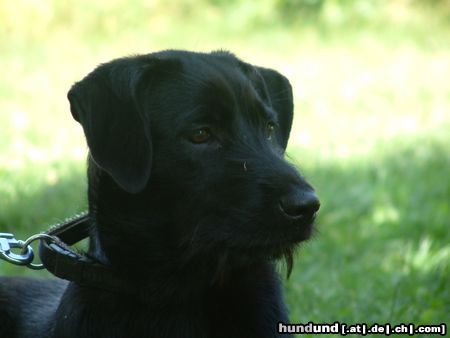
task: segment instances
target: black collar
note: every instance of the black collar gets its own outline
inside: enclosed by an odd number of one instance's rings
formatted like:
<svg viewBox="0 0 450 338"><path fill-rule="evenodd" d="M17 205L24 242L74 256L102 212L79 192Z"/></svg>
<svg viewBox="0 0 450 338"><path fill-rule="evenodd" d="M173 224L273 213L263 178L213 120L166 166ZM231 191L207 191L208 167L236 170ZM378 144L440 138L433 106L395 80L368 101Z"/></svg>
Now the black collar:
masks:
<svg viewBox="0 0 450 338"><path fill-rule="evenodd" d="M53 238L49 240L45 239L40 242L39 252L40 258L45 268L51 273L57 277L74 282L80 285L117 293L126 294L132 294L137 292L136 288L129 284L130 282L118 274L116 270L111 266L103 264L82 253L75 251L71 246L89 236L89 232L92 226L92 221L88 213L84 213L66 221L66 222L53 226L45 233Z"/></svg>

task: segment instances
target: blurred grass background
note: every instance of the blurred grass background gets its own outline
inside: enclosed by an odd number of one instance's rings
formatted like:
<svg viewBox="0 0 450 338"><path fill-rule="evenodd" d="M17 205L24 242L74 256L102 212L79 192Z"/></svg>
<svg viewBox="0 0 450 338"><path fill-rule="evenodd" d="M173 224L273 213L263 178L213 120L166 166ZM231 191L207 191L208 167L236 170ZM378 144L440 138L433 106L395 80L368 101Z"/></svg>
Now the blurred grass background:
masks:
<svg viewBox="0 0 450 338"><path fill-rule="evenodd" d="M290 79L294 87L296 116L288 153L318 190L322 203L317 236L300 250L293 274L285 284L292 322L400 323L431 324L448 323L450 307L450 1L446 0L339 0L175 0L170 2L161 0L15 0L0 0L0 199L0 232L13 232L22 239L69 215L86 208L85 161L87 150L80 126L71 118L65 94L73 82L80 79L98 64L120 56L172 48L206 51L223 48L229 49L248 62L277 69ZM44 272L32 272L0 262L0 274L48 275Z"/></svg>

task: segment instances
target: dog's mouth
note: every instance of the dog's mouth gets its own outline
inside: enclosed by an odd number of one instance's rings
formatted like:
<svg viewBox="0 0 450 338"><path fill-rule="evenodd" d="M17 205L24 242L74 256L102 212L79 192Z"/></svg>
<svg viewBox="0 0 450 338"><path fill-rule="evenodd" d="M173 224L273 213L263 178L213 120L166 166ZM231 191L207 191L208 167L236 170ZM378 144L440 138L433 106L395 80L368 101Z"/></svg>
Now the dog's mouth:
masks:
<svg viewBox="0 0 450 338"><path fill-rule="evenodd" d="M209 227L199 227L190 238L186 258L200 255L204 256L205 254L211 258L214 266L216 266L218 271L226 271L228 268L248 266L263 261L277 261L284 260L286 264L288 277L293 267L294 255L297 248L301 243L309 239L314 231L314 226L315 214L308 219L304 218L300 218L286 222L286 220L279 220L273 223L263 223L251 222L251 227L247 224L240 224L234 223L233 228L229 228L227 232L222 233L223 237L219 239L205 236L213 233ZM212 224L211 221L205 224Z"/></svg>
<svg viewBox="0 0 450 338"><path fill-rule="evenodd" d="M314 231L316 214L314 214L308 217L300 217L295 219L290 222L284 223L277 226L276 229L272 226L272 233L267 241L269 247L282 248L294 246L300 243L309 239L312 235Z"/></svg>
<svg viewBox="0 0 450 338"><path fill-rule="evenodd" d="M278 242L276 243L267 243L263 245L256 245L249 248L242 248L230 251L222 252L219 256L226 257L226 261L235 267L251 265L263 261L275 262L284 261L286 266L287 277L289 277L293 268L295 252L299 245L299 242Z"/></svg>
<svg viewBox="0 0 450 338"><path fill-rule="evenodd" d="M260 239L256 238L252 241L249 247L242 249L242 255L247 256L250 260L255 259L261 259L273 261L284 260L286 264L288 277L292 270L295 251L301 243L309 239L312 235L315 229L314 225L315 215L307 220L302 220L293 224L286 225L284 231L279 231L271 235L267 235Z"/></svg>

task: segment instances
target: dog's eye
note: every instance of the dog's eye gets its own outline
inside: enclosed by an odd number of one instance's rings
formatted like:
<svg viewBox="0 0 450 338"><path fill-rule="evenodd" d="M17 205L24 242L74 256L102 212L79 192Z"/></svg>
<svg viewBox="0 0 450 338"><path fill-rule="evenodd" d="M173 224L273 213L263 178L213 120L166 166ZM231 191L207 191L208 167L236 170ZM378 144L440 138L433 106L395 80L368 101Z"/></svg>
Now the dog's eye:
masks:
<svg viewBox="0 0 450 338"><path fill-rule="evenodd" d="M211 134L208 128L202 128L195 131L194 132L189 138L192 143L194 143L198 144L207 142L211 138Z"/></svg>
<svg viewBox="0 0 450 338"><path fill-rule="evenodd" d="M273 133L275 129L275 123L271 122L268 122L266 126L266 136L268 140L271 140L272 138Z"/></svg>

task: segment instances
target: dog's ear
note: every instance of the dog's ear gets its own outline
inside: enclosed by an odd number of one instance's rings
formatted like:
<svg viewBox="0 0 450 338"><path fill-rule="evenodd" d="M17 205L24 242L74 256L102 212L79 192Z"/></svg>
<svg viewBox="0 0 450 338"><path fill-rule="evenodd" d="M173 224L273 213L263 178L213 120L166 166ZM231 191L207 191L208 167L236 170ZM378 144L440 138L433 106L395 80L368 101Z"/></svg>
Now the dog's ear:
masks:
<svg viewBox="0 0 450 338"><path fill-rule="evenodd" d="M292 125L293 117L293 99L292 88L287 78L274 70L260 67L256 67L257 70L262 77L264 81L271 105L278 115L278 121L280 130L278 134L278 140L283 149L286 149Z"/></svg>
<svg viewBox="0 0 450 338"><path fill-rule="evenodd" d="M151 83L152 71L159 66L133 58L124 58L101 65L70 89L68 95L72 116L82 125L93 160L114 179L119 186L128 192L136 193L144 189L149 179L152 165L152 145L149 120L142 112L142 107L137 100L139 88L143 81Z"/></svg>

